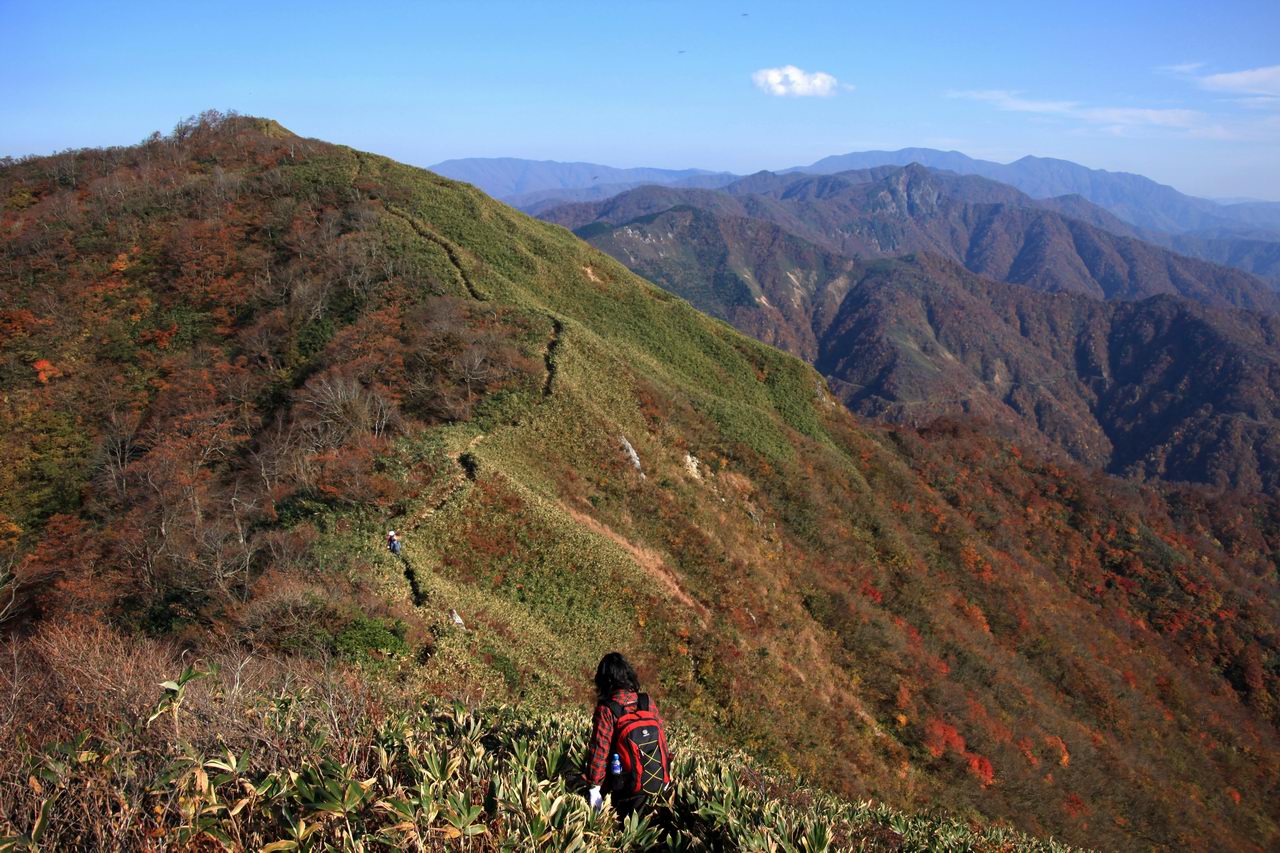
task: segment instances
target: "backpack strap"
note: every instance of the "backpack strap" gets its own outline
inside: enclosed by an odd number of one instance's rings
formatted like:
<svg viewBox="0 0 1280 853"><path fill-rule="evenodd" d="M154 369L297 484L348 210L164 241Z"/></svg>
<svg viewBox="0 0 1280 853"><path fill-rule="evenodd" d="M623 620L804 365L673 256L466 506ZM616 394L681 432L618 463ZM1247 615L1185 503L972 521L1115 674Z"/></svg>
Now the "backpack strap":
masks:
<svg viewBox="0 0 1280 853"><path fill-rule="evenodd" d="M610 710L616 721L626 714L625 707L615 700L611 699L602 704ZM650 709L650 700L647 693L639 693L637 699L637 710L643 712L648 712Z"/></svg>

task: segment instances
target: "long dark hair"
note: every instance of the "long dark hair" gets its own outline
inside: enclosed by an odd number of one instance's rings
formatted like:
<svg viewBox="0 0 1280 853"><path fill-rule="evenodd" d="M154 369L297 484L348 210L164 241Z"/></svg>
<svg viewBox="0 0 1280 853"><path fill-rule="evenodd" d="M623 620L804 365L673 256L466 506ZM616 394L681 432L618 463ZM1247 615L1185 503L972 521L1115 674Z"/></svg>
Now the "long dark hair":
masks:
<svg viewBox="0 0 1280 853"><path fill-rule="evenodd" d="M595 676L595 684L600 701L607 701L617 690L639 691L639 683L635 671L623 655L617 652L610 652L603 657L598 666Z"/></svg>

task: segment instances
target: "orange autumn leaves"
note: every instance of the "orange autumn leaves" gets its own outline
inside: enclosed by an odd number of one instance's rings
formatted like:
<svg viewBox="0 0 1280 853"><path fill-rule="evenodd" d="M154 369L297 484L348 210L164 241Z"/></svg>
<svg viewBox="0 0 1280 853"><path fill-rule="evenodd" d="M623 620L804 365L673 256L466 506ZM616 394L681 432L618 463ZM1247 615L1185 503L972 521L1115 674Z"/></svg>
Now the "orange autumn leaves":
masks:
<svg viewBox="0 0 1280 853"><path fill-rule="evenodd" d="M988 787L994 783L995 777L994 769L989 759L976 753L968 751L965 739L954 726L934 717L926 722L925 731L925 747L934 758L940 758L948 752L955 753L964 759L968 770L984 787Z"/></svg>
<svg viewBox="0 0 1280 853"><path fill-rule="evenodd" d="M40 358L32 364L32 368L36 371L38 381L42 384L47 384L52 379L62 376L63 372L50 361L48 359Z"/></svg>
<svg viewBox="0 0 1280 853"><path fill-rule="evenodd" d="M0 336L17 338L20 334L24 336L43 327L51 325L51 319L39 317L29 310L4 311L0 319ZM131 255L136 257L141 251L140 247L135 245L127 252L119 252L109 265L111 276L91 289L97 295L117 291L125 284L121 276L132 264ZM32 362L31 367L35 371L37 382L46 386L51 380L65 376L65 371L47 357L41 357Z"/></svg>

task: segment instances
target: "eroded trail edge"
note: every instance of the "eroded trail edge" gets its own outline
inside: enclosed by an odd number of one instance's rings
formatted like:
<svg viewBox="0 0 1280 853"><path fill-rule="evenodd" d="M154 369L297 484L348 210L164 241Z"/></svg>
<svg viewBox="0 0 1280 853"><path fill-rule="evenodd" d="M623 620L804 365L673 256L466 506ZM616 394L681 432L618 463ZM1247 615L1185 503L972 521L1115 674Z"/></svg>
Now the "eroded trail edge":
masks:
<svg viewBox="0 0 1280 853"><path fill-rule="evenodd" d="M542 392L544 398L551 396L557 368L555 361L556 352L559 347L564 328L562 322L553 315L548 315L552 324L552 334L544 353L544 361L546 374Z"/></svg>
<svg viewBox="0 0 1280 853"><path fill-rule="evenodd" d="M391 206L385 206L384 210L403 221L419 236L441 247L444 251L455 271L463 287L474 300L481 301L488 301L487 297L478 289L462 264L456 248L451 242L424 224L415 217Z"/></svg>

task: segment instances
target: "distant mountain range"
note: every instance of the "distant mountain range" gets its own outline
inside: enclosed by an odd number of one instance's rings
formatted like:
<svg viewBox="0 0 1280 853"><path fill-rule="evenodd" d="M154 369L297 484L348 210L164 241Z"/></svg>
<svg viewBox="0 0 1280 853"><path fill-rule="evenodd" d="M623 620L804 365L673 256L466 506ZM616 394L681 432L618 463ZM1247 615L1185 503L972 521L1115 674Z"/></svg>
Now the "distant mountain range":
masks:
<svg viewBox="0 0 1280 853"><path fill-rule="evenodd" d="M1182 254L1248 271L1280 288L1280 203L1232 199L1215 201L1193 197L1139 175L1094 169L1052 158L1025 157L1008 165L972 158L959 152L907 147L896 151L866 151L824 158L810 165L783 170L777 174L803 173L826 174L917 164L962 175L976 175L1009 185L1055 209L1121 236L1136 237ZM728 172L645 168L621 169L593 164L522 160L517 158L474 158L445 161L431 168L444 176L472 183L497 198L535 216L566 203L600 201L644 185L717 189L741 178ZM1095 209L1084 215L1079 209L1079 201L1090 202ZM1099 210L1111 215L1099 219Z"/></svg>
<svg viewBox="0 0 1280 853"><path fill-rule="evenodd" d="M823 372L845 404L865 415L918 426L948 415L977 415L1027 445L1051 447L1114 473L1270 489L1280 485L1280 331L1276 295L1255 278L1098 228L1115 217L1079 197L1040 201L990 180L911 165L825 175L761 173L715 191L646 186L594 204L568 205L545 213L639 273L753 336L806 358Z"/></svg>
<svg viewBox="0 0 1280 853"><path fill-rule="evenodd" d="M1205 304L1274 311L1280 309L1280 297L1262 281L1237 270L1188 258L1135 238L1119 235L1089 223L1112 221L1109 214L1078 198L1041 203L1006 185L975 176L961 176L912 164L903 168L885 167L827 175L758 173L716 191L658 187L642 187L601 202L565 206L545 212L543 218L576 230L596 222L616 226L683 204L717 213L767 221L830 252L851 258L888 257L924 252L950 257L975 273L1048 292L1068 291L1104 298L1136 299L1163 293L1178 294Z"/></svg>
<svg viewBox="0 0 1280 853"><path fill-rule="evenodd" d="M1280 202L1229 200L1215 201L1186 195L1173 188L1137 174L1094 169L1061 159L1027 156L1008 164L969 157L961 152L922 148L906 148L893 151L864 151L826 157L808 165L779 170L781 174L793 172L828 174L886 166L905 166L913 163L966 175L977 175L1008 184L1037 199L1076 194L1102 207L1132 225L1169 233L1251 231L1280 232ZM444 161L429 168L447 177L471 183L495 197L521 207L520 197L552 190L592 189L596 185L622 191L643 183L672 185L691 177L713 175L732 180L730 173L695 169L619 168L580 162L533 161L516 158L469 158ZM533 197L533 204L551 197L545 194ZM593 199L565 196L564 200L580 201Z"/></svg>
<svg viewBox="0 0 1280 853"><path fill-rule="evenodd" d="M1008 164L972 158L959 152L920 148L908 148L895 151L870 151L827 157L807 166L786 170L823 174L888 165L904 166L915 163L964 175L978 175L1010 185L1037 199L1075 194L1101 206L1125 221L1141 227L1174 233L1236 228L1280 230L1280 203L1261 202L1225 204L1186 195L1138 174L1093 169L1065 160L1027 156Z"/></svg>
<svg viewBox="0 0 1280 853"><path fill-rule="evenodd" d="M555 190L583 190L592 191L596 188L611 187L615 193L641 184L666 184L697 177L724 174L729 181L736 176L699 169L619 168L583 162L536 161L516 158L465 158L445 161L434 165L429 168L440 175L472 184L492 196L509 203L522 197L537 198L539 193Z"/></svg>

